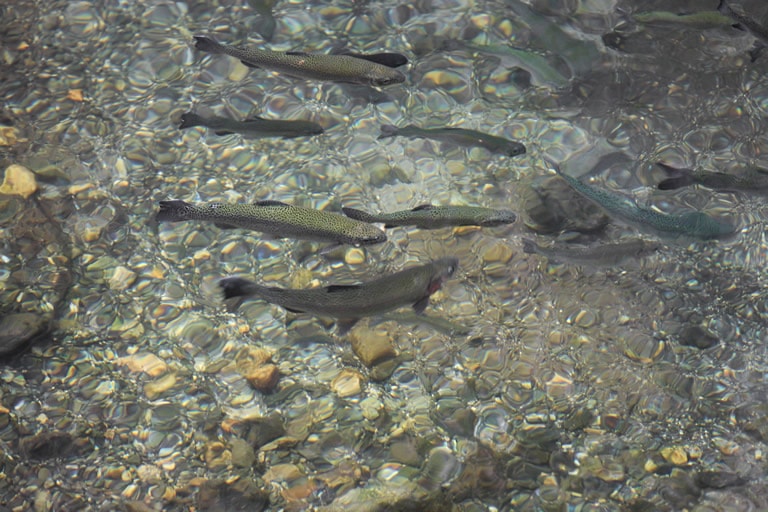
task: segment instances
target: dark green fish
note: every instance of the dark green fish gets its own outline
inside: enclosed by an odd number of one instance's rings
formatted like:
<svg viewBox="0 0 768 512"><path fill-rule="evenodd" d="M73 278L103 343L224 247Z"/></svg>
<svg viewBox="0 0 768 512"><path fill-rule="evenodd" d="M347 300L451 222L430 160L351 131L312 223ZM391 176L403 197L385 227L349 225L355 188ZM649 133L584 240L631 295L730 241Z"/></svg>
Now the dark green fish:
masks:
<svg viewBox="0 0 768 512"><path fill-rule="evenodd" d="M276 21L274 17L273 10L276 0L247 0L250 5L260 16L259 20L254 24L253 28L263 37L265 41L271 41L276 27Z"/></svg>
<svg viewBox="0 0 768 512"><path fill-rule="evenodd" d="M223 45L208 37L202 36L194 36L196 42L195 47L199 50L216 54L224 54L237 58L247 66L260 68L284 73L294 77L305 79L352 83L377 86L383 86L405 82L405 76L397 70L361 56L318 54L309 54L301 52L278 52L250 47Z"/></svg>
<svg viewBox="0 0 768 512"><path fill-rule="evenodd" d="M296 120L269 120L257 116L241 121L217 116L203 117L191 112L182 114L179 128L183 129L198 126L202 126L212 129L216 135L226 135L234 133L239 133L251 138L279 137L290 138L322 134L325 130L318 124L310 121Z"/></svg>
<svg viewBox="0 0 768 512"><path fill-rule="evenodd" d="M737 23L733 25L736 28L750 32L757 40L749 53L752 62L756 61L759 56L768 44L768 28L762 25L752 18L741 12L732 9L728 0L720 0L718 7L719 12L731 18Z"/></svg>
<svg viewBox="0 0 768 512"><path fill-rule="evenodd" d="M719 191L740 192L768 195L768 169L754 169L747 171L742 175L734 175L720 172L674 168L658 161L657 166L665 170L670 177L660 182L657 187L662 190L671 190L696 184Z"/></svg>
<svg viewBox="0 0 768 512"><path fill-rule="evenodd" d="M457 258L443 258L421 266L413 267L363 283L352 285L334 285L309 289L287 289L263 286L243 278L235 277L225 278L219 281L219 285L223 291L225 299L236 297L255 297L284 308L291 312L306 313L340 319L339 325L342 330L348 329L360 318L384 313L410 304L417 313L422 313L428 305L430 296L442 287L443 282L453 275L459 264Z"/></svg>
<svg viewBox="0 0 768 512"><path fill-rule="evenodd" d="M526 147L521 143L474 130L451 127L432 129L426 129L411 125L401 128L390 125L383 125L378 139L399 136L414 138L427 138L443 142L447 142L466 147L475 146L481 147L493 153L502 154L512 157L526 153Z"/></svg>
<svg viewBox="0 0 768 512"><path fill-rule="evenodd" d="M433 229L451 226L462 226L471 225L487 227L503 225L515 222L517 216L513 211L469 206L444 206L422 205L413 209L384 214L373 214L352 208L343 207L342 211L350 218L371 223L384 223L387 228L397 226L416 226L422 229Z"/></svg>
<svg viewBox="0 0 768 512"><path fill-rule="evenodd" d="M211 222L221 228L242 228L266 233L276 238L291 238L333 242L337 244L367 245L386 241L386 233L369 223L354 220L340 214L289 205L278 201L261 201L254 204L233 204L215 203L196 205L179 200L160 201L160 209L156 217L157 222L174 222L192 220Z"/></svg>
<svg viewBox="0 0 768 512"><path fill-rule="evenodd" d="M733 25L733 20L729 17L717 11L703 11L685 14L678 14L667 11L646 11L633 14L634 20L645 25L676 26L684 25L704 30L704 29L730 27Z"/></svg>
<svg viewBox="0 0 768 512"><path fill-rule="evenodd" d="M538 254L546 257L551 260L560 261L590 266L595 265L618 265L626 261L643 257L660 249L662 245L657 242L640 239L633 239L619 242L604 244L592 247L582 247L562 246L544 247L529 239L522 238L524 252L531 254Z"/></svg>
<svg viewBox="0 0 768 512"><path fill-rule="evenodd" d="M580 194L596 203L608 212L625 221L641 227L650 228L659 233L672 236L685 236L707 240L707 239L722 238L732 235L735 231L735 227L731 224L714 219L703 212L693 211L678 215L665 214L638 206L635 202L629 199L592 186L562 172L556 164L549 162L557 173L562 177Z"/></svg>

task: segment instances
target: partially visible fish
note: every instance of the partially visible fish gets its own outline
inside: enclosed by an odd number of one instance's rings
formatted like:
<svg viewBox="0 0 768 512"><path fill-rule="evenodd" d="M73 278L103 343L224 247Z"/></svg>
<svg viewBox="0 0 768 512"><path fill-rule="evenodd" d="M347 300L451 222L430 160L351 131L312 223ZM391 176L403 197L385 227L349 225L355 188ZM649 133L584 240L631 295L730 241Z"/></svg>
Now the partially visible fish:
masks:
<svg viewBox="0 0 768 512"><path fill-rule="evenodd" d="M179 128L184 129L196 126L202 126L212 129L216 135L225 135L235 133L239 133L245 136L258 138L271 137L277 137L290 138L322 134L325 130L318 124L310 121L296 120L271 120L255 116L242 121L216 116L204 117L192 112L182 114Z"/></svg>
<svg viewBox="0 0 768 512"><path fill-rule="evenodd" d="M757 40L749 53L752 62L756 61L762 52L768 45L768 28L762 25L752 18L743 13L732 8L728 0L720 0L718 7L719 12L733 19L736 23L734 27L750 32Z"/></svg>
<svg viewBox="0 0 768 512"><path fill-rule="evenodd" d="M450 226L464 226L471 225L488 227L514 223L518 216L512 211L470 206L444 206L422 205L410 210L405 210L391 213L373 214L352 208L342 207L343 213L349 217L354 219L371 223L384 223L387 228L397 226L416 226L422 229L435 229Z"/></svg>
<svg viewBox="0 0 768 512"><path fill-rule="evenodd" d="M596 203L609 213L625 221L643 228L650 228L658 233L673 236L686 236L705 240L728 237L735 232L735 227L728 223L714 219L703 212L693 211L678 215L666 214L638 206L634 201L587 184L562 172L554 162L548 161L555 171L571 185L580 194Z"/></svg>
<svg viewBox="0 0 768 512"><path fill-rule="evenodd" d="M405 82L405 76L398 70L367 59L348 55L312 54L300 52L278 52L251 47L224 45L206 36L194 36L196 49L215 54L224 54L237 58L247 66L281 72L297 78L316 80L353 83L377 86L383 86Z"/></svg>
<svg viewBox="0 0 768 512"><path fill-rule="evenodd" d="M702 11L684 14L678 14L667 11L646 11L633 14L633 19L637 22L645 25L678 26L684 25L703 30L713 28L731 27L734 21L729 17L717 11Z"/></svg>
<svg viewBox="0 0 768 512"><path fill-rule="evenodd" d="M337 244L367 245L384 242L386 238L385 232L371 224L349 218L340 214L290 205L277 201L261 201L254 204L233 204L215 203L195 205L180 200L160 201L160 208L155 219L159 222L175 222L193 220L211 222L222 228L243 228L265 233L277 238L291 238L333 242Z"/></svg>
<svg viewBox="0 0 768 512"><path fill-rule="evenodd" d="M747 171L742 175L736 175L712 171L675 168L657 161L656 165L667 172L670 177L658 183L657 187L662 190L670 190L697 184L719 191L732 191L768 195L768 170L758 168Z"/></svg>
<svg viewBox="0 0 768 512"><path fill-rule="evenodd" d="M307 289L287 289L263 286L243 278L235 277L220 279L219 285L223 292L225 299L255 297L297 313L307 313L339 319L340 330L345 331L361 318L381 314L410 304L416 313L422 313L428 305L430 296L441 288L442 284L455 273L459 263L456 258L442 258L423 265L413 267L366 282L352 285L336 285Z"/></svg>
<svg viewBox="0 0 768 512"><path fill-rule="evenodd" d="M531 239L522 238L524 253L542 255L552 260L590 266L609 265L618 265L629 260L641 258L658 250L663 246L659 242L635 239L599 245L591 247L556 246L548 247L541 246Z"/></svg>
<svg viewBox="0 0 768 512"><path fill-rule="evenodd" d="M260 20L252 27L263 37L265 41L271 41L273 37L276 26L276 21L274 17L273 10L276 0L248 0L248 2L253 9L260 15Z"/></svg>
<svg viewBox="0 0 768 512"><path fill-rule="evenodd" d="M399 136L414 138L427 138L443 142L447 142L466 147L473 146L482 147L493 153L502 154L512 157L526 153L526 147L521 143L474 130L451 127L432 129L426 129L411 125L401 128L390 125L383 125L378 139Z"/></svg>

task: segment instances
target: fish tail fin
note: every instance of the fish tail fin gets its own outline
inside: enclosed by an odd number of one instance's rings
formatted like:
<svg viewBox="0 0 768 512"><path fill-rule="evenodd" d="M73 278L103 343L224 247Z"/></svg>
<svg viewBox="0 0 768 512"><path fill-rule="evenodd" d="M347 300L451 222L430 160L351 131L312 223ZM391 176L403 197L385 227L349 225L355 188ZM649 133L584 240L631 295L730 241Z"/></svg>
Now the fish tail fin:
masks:
<svg viewBox="0 0 768 512"><path fill-rule="evenodd" d="M236 297L248 297L257 294L260 287L255 283L246 279L238 277L229 277L219 280L218 284L224 295L224 300Z"/></svg>
<svg viewBox="0 0 768 512"><path fill-rule="evenodd" d="M691 171L683 169L675 168L661 162L657 162L656 165L667 173L670 177L658 183L657 188L661 190L672 190L691 185L695 183L695 177Z"/></svg>
<svg viewBox="0 0 768 512"><path fill-rule="evenodd" d="M193 207L191 204L181 200L168 200L166 201L160 201L159 206L160 208L155 218L157 222L175 222L187 220L189 219L189 214Z"/></svg>
<svg viewBox="0 0 768 512"><path fill-rule="evenodd" d="M198 115L192 112L188 112L181 115L179 129L183 129L192 127L197 126L203 126L205 123L205 119Z"/></svg>
<svg viewBox="0 0 768 512"><path fill-rule="evenodd" d="M393 125L382 125L380 128L381 134L376 138L380 140L384 138L393 137L398 134L398 128Z"/></svg>
<svg viewBox="0 0 768 512"><path fill-rule="evenodd" d="M717 10L721 13L727 15L729 15L731 11L729 6L727 2L727 0L720 0Z"/></svg>
<svg viewBox="0 0 768 512"><path fill-rule="evenodd" d="M210 53L224 53L224 46L219 43L213 39L209 37L205 36L193 36L195 40L195 48L202 51Z"/></svg>
<svg viewBox="0 0 768 512"><path fill-rule="evenodd" d="M360 210L352 208L346 207L342 207L342 212L348 217L357 220L365 222L375 222L373 215L367 212Z"/></svg>
<svg viewBox="0 0 768 512"><path fill-rule="evenodd" d="M523 244L523 251L527 254L532 254L536 253L536 246L534 242L530 239L526 238L522 238L521 240Z"/></svg>

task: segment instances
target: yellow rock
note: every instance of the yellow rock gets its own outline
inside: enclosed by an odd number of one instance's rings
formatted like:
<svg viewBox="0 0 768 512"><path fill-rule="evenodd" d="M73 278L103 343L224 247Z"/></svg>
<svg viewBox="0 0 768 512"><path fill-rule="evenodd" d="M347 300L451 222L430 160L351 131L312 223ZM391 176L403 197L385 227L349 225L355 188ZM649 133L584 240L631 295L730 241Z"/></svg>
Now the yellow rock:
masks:
<svg viewBox="0 0 768 512"><path fill-rule="evenodd" d="M367 367L371 367L381 362L396 357L396 351L391 341L387 335L383 333L376 332L366 328L360 327L350 332L350 340L352 348L355 353Z"/></svg>
<svg viewBox="0 0 768 512"><path fill-rule="evenodd" d="M153 377L157 377L166 372L168 367L166 363L157 356L151 353L140 353L129 356L119 358L115 361L120 365L127 366L131 372L143 372Z"/></svg>
<svg viewBox="0 0 768 512"><path fill-rule="evenodd" d="M153 400L172 387L176 382L176 372L171 372L160 378L151 382L146 383L144 387L144 392L148 399Z"/></svg>
<svg viewBox="0 0 768 512"><path fill-rule="evenodd" d="M4 180L0 188L0 194L13 195L18 195L27 198L37 190L37 185L34 173L21 165L13 164L6 168Z"/></svg>
<svg viewBox="0 0 768 512"><path fill-rule="evenodd" d="M272 356L270 352L260 348L249 347L240 351L237 355L235 361L237 371L255 388L261 391L266 392L273 390L277 384L279 379L279 369L272 361Z"/></svg>
<svg viewBox="0 0 768 512"><path fill-rule="evenodd" d="M350 265L358 265L364 263L365 259L365 255L364 251L359 248L351 248L346 252L345 257L345 262Z"/></svg>
<svg viewBox="0 0 768 512"><path fill-rule="evenodd" d="M677 446L667 447L661 449L660 452L662 456L666 461L671 463L677 466L685 465L688 461L688 456L684 448Z"/></svg>
<svg viewBox="0 0 768 512"><path fill-rule="evenodd" d="M356 370L350 369L344 369L331 381L331 388L339 396L343 398L353 396L359 394L361 391L361 386L363 379L362 374Z"/></svg>

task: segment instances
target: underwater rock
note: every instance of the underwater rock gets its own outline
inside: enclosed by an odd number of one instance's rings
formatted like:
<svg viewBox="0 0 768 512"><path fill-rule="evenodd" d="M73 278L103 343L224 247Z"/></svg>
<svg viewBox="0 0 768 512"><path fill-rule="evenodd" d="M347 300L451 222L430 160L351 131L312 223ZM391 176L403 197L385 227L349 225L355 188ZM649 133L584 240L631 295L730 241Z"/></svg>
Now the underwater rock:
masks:
<svg viewBox="0 0 768 512"><path fill-rule="evenodd" d="M396 352L391 340L386 334L368 329L368 328L359 327L350 332L349 337L353 350L366 367L370 368L384 361L392 359L396 357Z"/></svg>
<svg viewBox="0 0 768 512"><path fill-rule="evenodd" d="M209 512L226 512L238 510L246 510L250 512L260 512L266 509L270 503L268 490L256 481L248 478L242 478L231 482L220 480L209 480L203 483L197 496L197 509Z"/></svg>
<svg viewBox="0 0 768 512"><path fill-rule="evenodd" d="M279 413L275 412L267 416L248 420L244 422L243 434L242 437L256 449L260 448L268 443L285 435L286 431L282 417Z"/></svg>
<svg viewBox="0 0 768 512"><path fill-rule="evenodd" d="M611 221L608 215L600 208L592 202L582 197L569 186L565 181L554 176L538 176L523 194L523 204L529 218L526 224L531 230L544 234L562 231L574 231L582 233L589 233L601 230Z"/></svg>
<svg viewBox="0 0 768 512"><path fill-rule="evenodd" d="M40 314L28 313L11 313L0 318L0 357L6 356L19 352L25 348L27 344L33 340L47 329L49 323L49 319Z"/></svg>
<svg viewBox="0 0 768 512"><path fill-rule="evenodd" d="M19 439L19 450L26 458L38 460L81 455L93 449L90 438L87 435L77 436L64 432L56 431L49 431Z"/></svg>
<svg viewBox="0 0 768 512"><path fill-rule="evenodd" d="M702 488L722 489L727 487L738 486L746 484L747 480L735 473L727 471L708 470L710 471L700 471L694 477L697 484Z"/></svg>
<svg viewBox="0 0 768 512"><path fill-rule="evenodd" d="M686 326L679 335L679 341L681 345L689 346L704 350L713 347L719 343L719 339L712 335L699 325Z"/></svg>
<svg viewBox="0 0 768 512"><path fill-rule="evenodd" d="M231 461L234 466L246 468L253 467L256 462L256 456L253 447L246 441L239 438L235 438L230 443Z"/></svg>
<svg viewBox="0 0 768 512"><path fill-rule="evenodd" d="M272 361L272 354L264 349L248 347L239 352L235 359L237 371L256 389L263 392L269 392L273 390L277 384L279 379L279 369Z"/></svg>
<svg viewBox="0 0 768 512"><path fill-rule="evenodd" d="M26 199L34 193L38 188L34 173L22 166L17 164L12 164L5 170L5 174L3 182L0 186L0 194L13 195L17 195Z"/></svg>
<svg viewBox="0 0 768 512"><path fill-rule="evenodd" d="M340 373L331 381L331 388L339 397L344 398L357 395L361 392L361 387L364 379L362 374L356 370L352 369L342 369Z"/></svg>

